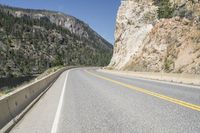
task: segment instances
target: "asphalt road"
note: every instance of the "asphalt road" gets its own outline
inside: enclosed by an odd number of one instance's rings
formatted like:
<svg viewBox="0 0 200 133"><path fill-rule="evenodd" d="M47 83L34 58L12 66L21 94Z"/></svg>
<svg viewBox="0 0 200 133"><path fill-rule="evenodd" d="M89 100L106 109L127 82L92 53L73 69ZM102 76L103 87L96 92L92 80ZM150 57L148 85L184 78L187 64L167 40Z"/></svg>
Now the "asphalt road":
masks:
<svg viewBox="0 0 200 133"><path fill-rule="evenodd" d="M118 76L106 73L99 72L92 68L80 68L64 72L53 85L49 90L41 99L27 114L13 129L11 133L82 133L200 133L200 87L184 86L177 84L166 83L132 77L122 76Z"/></svg>

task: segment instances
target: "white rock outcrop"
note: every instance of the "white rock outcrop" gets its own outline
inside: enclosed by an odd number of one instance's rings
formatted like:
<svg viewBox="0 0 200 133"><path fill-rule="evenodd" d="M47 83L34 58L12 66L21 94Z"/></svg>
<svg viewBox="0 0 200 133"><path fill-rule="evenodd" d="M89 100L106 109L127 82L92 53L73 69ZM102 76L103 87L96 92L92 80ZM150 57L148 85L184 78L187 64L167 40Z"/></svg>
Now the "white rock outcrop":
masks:
<svg viewBox="0 0 200 133"><path fill-rule="evenodd" d="M113 57L109 66L113 67L116 69L123 69L133 56L135 56L139 50L142 46L144 40L153 27L153 25L157 19L157 8L153 5L151 0L123 0L120 7L118 12L116 24L115 39L115 44Z"/></svg>
<svg viewBox="0 0 200 133"><path fill-rule="evenodd" d="M112 59L108 67L110 69L122 70L145 71L158 72L165 71L163 72L183 73L200 74L200 0L173 0L172 6L177 8L175 8L171 18L159 19L157 17L160 12L153 2L154 0L123 0L119 9L116 22L115 41L114 51ZM157 1L158 3L161 1Z"/></svg>

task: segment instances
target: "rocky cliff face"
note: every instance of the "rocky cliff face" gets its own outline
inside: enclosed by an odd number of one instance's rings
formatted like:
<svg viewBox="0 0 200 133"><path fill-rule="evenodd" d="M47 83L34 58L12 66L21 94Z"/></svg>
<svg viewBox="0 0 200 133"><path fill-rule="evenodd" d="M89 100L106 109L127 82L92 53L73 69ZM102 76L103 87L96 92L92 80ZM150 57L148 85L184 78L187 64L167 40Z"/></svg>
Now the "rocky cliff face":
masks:
<svg viewBox="0 0 200 133"><path fill-rule="evenodd" d="M129 0L127 1L122 1L121 5L118 12L116 24L115 41L114 53L110 66L112 66L116 68L117 69L123 69L131 59L131 58L135 56L139 50L143 45L143 41L147 35L151 30L157 18L155 17L157 16L156 7L151 4L153 3L149 3L144 1L137 1Z"/></svg>
<svg viewBox="0 0 200 133"><path fill-rule="evenodd" d="M170 0L170 3L171 1L173 7L175 8L174 15L175 16L186 17L188 19L193 19L197 21L199 21L200 17L200 1L198 0Z"/></svg>
<svg viewBox="0 0 200 133"><path fill-rule="evenodd" d="M86 66L90 65L95 66L104 66L108 64L110 60L112 52L112 45L109 43L94 31L85 23L71 16L60 13L50 11L40 10L35 10L14 8L10 7L0 6L0 77L4 77L15 76L19 77L21 76L37 74L42 72L50 67L61 65L82 65Z"/></svg>
<svg viewBox="0 0 200 133"><path fill-rule="evenodd" d="M120 70L150 71L160 72L161 71L169 72L190 73L200 74L200 20L199 9L200 1L195 1L185 0L179 1L179 0L167 3L166 1L160 0L151 0L143 2L142 0L127 0L123 1L119 9L115 36L116 40L115 44L113 57L109 66L109 67ZM168 14L161 12L163 7L166 12L166 4L171 6L167 9L173 9ZM163 15L166 18L158 18ZM172 16L168 18L167 16Z"/></svg>

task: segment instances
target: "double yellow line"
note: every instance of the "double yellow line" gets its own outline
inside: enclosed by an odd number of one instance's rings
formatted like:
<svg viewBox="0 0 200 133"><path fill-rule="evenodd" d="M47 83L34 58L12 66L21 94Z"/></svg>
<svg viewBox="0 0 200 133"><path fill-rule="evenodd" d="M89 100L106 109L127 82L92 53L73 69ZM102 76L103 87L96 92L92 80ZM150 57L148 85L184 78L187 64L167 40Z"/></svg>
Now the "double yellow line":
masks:
<svg viewBox="0 0 200 133"><path fill-rule="evenodd" d="M200 111L200 106L198 105L193 104L183 101L167 96L161 94L146 90L145 89L134 86L121 82L115 80L102 76L96 74L88 71L86 69L86 72L96 77L106 80L111 82L122 86L136 91L149 95L156 97L160 99L162 99L176 104L192 109L198 111Z"/></svg>

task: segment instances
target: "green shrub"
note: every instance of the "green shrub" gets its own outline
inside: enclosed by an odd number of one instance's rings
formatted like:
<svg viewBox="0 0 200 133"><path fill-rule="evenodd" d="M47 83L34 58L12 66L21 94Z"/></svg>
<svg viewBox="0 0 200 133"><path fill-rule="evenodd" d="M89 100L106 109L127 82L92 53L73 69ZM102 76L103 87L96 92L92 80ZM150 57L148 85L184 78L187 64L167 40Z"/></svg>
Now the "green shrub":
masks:
<svg viewBox="0 0 200 133"><path fill-rule="evenodd" d="M175 62L171 61L173 60L165 59L164 66L164 70L168 72L170 71L171 65Z"/></svg>
<svg viewBox="0 0 200 133"><path fill-rule="evenodd" d="M161 18L169 18L173 17L173 12L174 14L175 9L172 5L169 0L154 0L155 5L159 6L158 7L158 17Z"/></svg>

